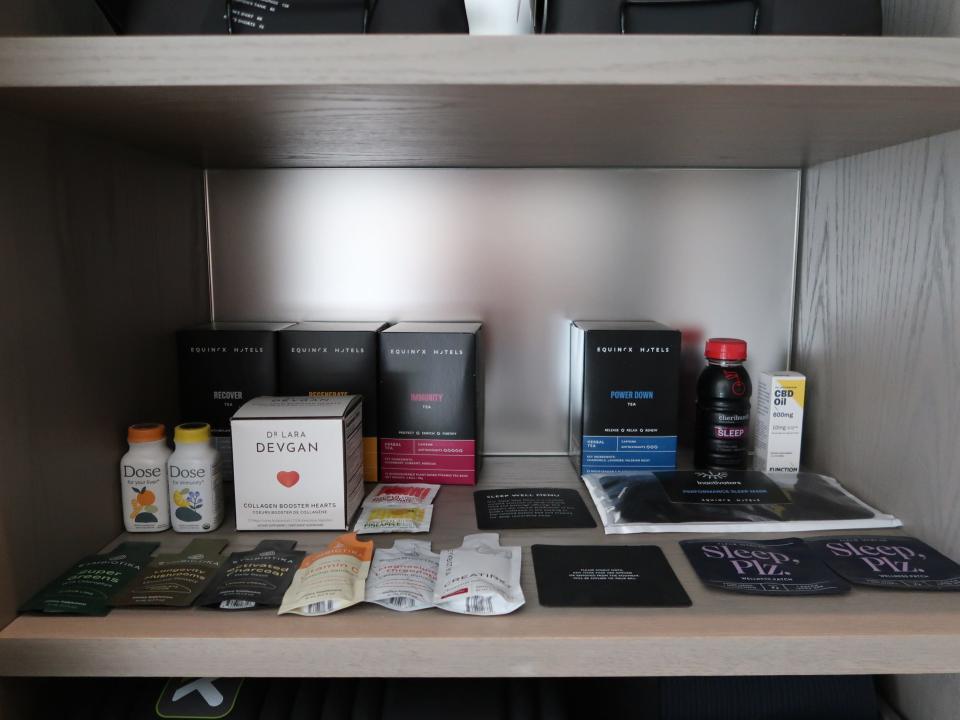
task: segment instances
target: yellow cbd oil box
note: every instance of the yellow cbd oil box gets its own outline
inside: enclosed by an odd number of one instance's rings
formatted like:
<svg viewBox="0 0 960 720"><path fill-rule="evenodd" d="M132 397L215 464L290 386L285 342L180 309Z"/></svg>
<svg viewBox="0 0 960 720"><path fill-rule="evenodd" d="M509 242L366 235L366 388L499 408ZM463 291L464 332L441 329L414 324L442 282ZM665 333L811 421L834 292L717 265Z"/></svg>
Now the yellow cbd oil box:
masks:
<svg viewBox="0 0 960 720"><path fill-rule="evenodd" d="M231 419L233 450L237 530L346 530L361 503L364 489L361 397L352 395L336 397L260 397L245 403Z"/></svg>
<svg viewBox="0 0 960 720"><path fill-rule="evenodd" d="M760 376L757 392L757 412L755 428L754 465L757 470L765 472L798 472L800 467L802 432L806 379L802 373L784 371L780 372L763 372Z"/></svg>

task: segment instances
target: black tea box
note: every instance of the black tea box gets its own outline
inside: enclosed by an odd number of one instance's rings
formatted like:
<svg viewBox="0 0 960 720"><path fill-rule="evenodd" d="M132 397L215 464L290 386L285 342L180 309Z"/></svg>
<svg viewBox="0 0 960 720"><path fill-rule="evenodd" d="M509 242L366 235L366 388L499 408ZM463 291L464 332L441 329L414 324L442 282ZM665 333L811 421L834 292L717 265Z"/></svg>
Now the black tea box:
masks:
<svg viewBox="0 0 960 720"><path fill-rule="evenodd" d="M232 452L230 436L230 420L234 412L247 401L256 397L277 395L277 353L278 331L287 327L290 323L213 322L177 331L181 420L210 423L215 445L221 454L225 476L232 477Z"/></svg>
<svg viewBox="0 0 960 720"><path fill-rule="evenodd" d="M569 440L571 462L580 474L630 472L676 468L681 333L653 321L576 321L571 327L570 429Z"/></svg>
<svg viewBox="0 0 960 720"><path fill-rule="evenodd" d="M302 322L279 332L278 349L279 394L283 396L328 396L361 395L363 399L363 420L364 478L368 483L377 481L378 457L378 364L379 332L387 326L382 322Z"/></svg>
<svg viewBox="0 0 960 720"><path fill-rule="evenodd" d="M449 323L400 323L382 331L380 338L380 413L379 422L380 480L386 482L422 482L444 484L474 485L480 468L482 453L483 400L481 349L481 323L471 322Z"/></svg>

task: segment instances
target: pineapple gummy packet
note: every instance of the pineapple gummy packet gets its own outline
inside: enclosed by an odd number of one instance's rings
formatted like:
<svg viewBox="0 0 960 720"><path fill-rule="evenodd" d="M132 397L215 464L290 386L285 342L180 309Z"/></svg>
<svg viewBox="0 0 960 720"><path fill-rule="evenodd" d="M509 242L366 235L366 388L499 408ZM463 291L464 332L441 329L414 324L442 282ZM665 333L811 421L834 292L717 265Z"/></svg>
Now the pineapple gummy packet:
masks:
<svg viewBox="0 0 960 720"><path fill-rule="evenodd" d="M363 500L363 506L392 506L397 507L427 505L431 505L439 489L439 485L415 483L407 483L403 484L380 484Z"/></svg>
<svg viewBox="0 0 960 720"><path fill-rule="evenodd" d="M391 548L378 548L374 555L366 585L365 601L398 611L413 611L433 607L433 598L439 567L439 554L432 552L430 541L397 540Z"/></svg>
<svg viewBox="0 0 960 720"><path fill-rule="evenodd" d="M228 610L248 610L260 607L275 607L280 604L305 553L294 549L297 541L279 540L263 540L251 551L233 553L223 564L215 577L201 594L198 605Z"/></svg>
<svg viewBox="0 0 960 720"><path fill-rule="evenodd" d="M355 526L355 532L359 534L394 533L421 533L430 531L433 506L387 507L368 506L363 508Z"/></svg>
<svg viewBox="0 0 960 720"><path fill-rule="evenodd" d="M438 576L434 594L434 604L442 609L463 614L480 615L500 615L510 613L522 606L525 601L520 582L521 574L521 548L517 546L501 547L497 533L483 533L465 536L461 548L441 551Z"/></svg>
<svg viewBox="0 0 960 720"><path fill-rule="evenodd" d="M110 612L109 600L116 592L124 587L138 575L150 559L151 554L160 544L155 542L124 542L108 552L85 557L38 593L21 608L21 612L34 612L56 614L72 614L94 616L103 616Z"/></svg>
<svg viewBox="0 0 960 720"><path fill-rule="evenodd" d="M156 556L139 576L112 599L111 604L116 607L150 606L189 607L215 574L225 558L221 553L228 543L222 538L199 538L191 541L180 553Z"/></svg>
<svg viewBox="0 0 960 720"><path fill-rule="evenodd" d="M362 602L364 598L366 581L373 553L373 541L359 541L354 533L340 535L325 550L305 556L283 599L278 614L295 614L307 616L316 616L329 614Z"/></svg>

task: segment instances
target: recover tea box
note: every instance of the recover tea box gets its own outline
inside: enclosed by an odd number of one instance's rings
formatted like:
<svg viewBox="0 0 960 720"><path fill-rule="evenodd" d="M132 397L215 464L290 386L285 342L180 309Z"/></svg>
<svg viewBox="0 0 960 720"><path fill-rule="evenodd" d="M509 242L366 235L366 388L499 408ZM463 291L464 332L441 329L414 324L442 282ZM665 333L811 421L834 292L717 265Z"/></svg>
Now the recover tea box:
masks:
<svg viewBox="0 0 960 720"><path fill-rule="evenodd" d="M235 414L232 421L237 530L346 530L361 503L364 494L362 446L362 404L359 395L333 397L261 397L247 402Z"/></svg>
<svg viewBox="0 0 960 720"><path fill-rule="evenodd" d="M278 369L279 373L279 394L285 396L305 395L318 397L331 396L360 395L363 399L364 478L367 482L377 481L378 363L379 333L387 324L380 322L304 322L289 327L279 333Z"/></svg>
<svg viewBox="0 0 960 720"><path fill-rule="evenodd" d="M443 484L474 485L481 465L483 409L481 347L481 323L400 323L382 331L380 339L380 480L386 482L421 482Z"/></svg>
<svg viewBox="0 0 960 720"><path fill-rule="evenodd" d="M227 479L231 476L230 419L237 409L252 398L277 394L277 332L291 323L213 322L177 331L181 419L210 423L214 446L220 451L223 464L222 471Z"/></svg>
<svg viewBox="0 0 960 720"><path fill-rule="evenodd" d="M571 326L571 361L569 445L571 461L579 474L629 472L676 468L680 357L681 332L652 321L611 322L607 321L576 321Z"/></svg>
<svg viewBox="0 0 960 720"><path fill-rule="evenodd" d="M783 371L779 372L763 372L760 377L756 394L757 410L755 429L755 442L754 463L755 469L765 472L799 472L806 379L804 375L796 372Z"/></svg>

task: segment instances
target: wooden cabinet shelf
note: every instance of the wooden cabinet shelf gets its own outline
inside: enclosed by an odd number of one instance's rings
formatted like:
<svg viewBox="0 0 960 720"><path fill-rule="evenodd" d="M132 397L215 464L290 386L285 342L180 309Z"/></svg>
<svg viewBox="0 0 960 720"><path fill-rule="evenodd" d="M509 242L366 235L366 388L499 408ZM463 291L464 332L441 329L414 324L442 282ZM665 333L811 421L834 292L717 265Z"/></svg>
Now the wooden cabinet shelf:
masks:
<svg viewBox="0 0 960 720"><path fill-rule="evenodd" d="M884 38L534 36L501 38L457 36L0 38L0 108L43 116L186 159L202 167L439 166L512 167L535 166L648 166L799 167L960 128L960 39Z"/></svg>
<svg viewBox="0 0 960 720"><path fill-rule="evenodd" d="M364 676L599 676L943 673L960 671L960 596L950 593L917 593L859 589L844 597L783 598L751 597L709 590L699 582L678 546L679 535L605 536L600 529L503 531L502 542L524 548L523 583L527 604L513 615L494 618L463 617L433 609L405 615L367 604L322 618L279 617L272 611L231 613L207 610L116 610L104 618L21 616L0 632L0 675L89 676ZM535 543L574 544L660 544L692 600L692 608L656 609L585 609L540 607L529 546ZM489 458L480 481L485 488L547 485L584 488L564 458ZM464 534L476 532L471 488L444 487L437 499L430 539L435 549L458 546ZM229 551L252 548L265 534L236 532L228 527L216 533L230 538ZM298 539L301 548L316 549L327 543L334 533L280 533L271 535ZM180 549L191 536L162 534L163 550ZM392 545L396 536L376 536L377 545Z"/></svg>

